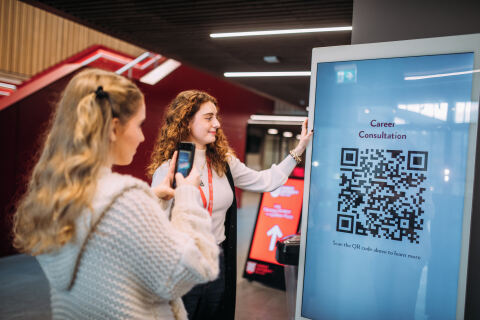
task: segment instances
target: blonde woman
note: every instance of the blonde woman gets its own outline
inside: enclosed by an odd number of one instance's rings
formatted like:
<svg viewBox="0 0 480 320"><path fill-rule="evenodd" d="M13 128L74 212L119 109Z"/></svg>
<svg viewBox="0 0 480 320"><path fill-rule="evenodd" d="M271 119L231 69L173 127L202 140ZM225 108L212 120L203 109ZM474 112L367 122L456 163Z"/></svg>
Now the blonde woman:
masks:
<svg viewBox="0 0 480 320"><path fill-rule="evenodd" d="M180 92L167 108L165 122L159 132L148 173L153 176L152 186L157 186L164 179L173 160L168 160L173 156L179 142L184 140L193 142L196 147L194 165L199 170L201 177L200 195L204 206L212 217L213 232L217 242L223 249L220 255L220 275L215 281L195 287L182 298L190 320L215 319L227 320L234 319L236 290L236 212L235 187L250 191L261 192L272 191L285 183L288 177L300 159L314 132L307 132L307 121L304 122L299 143L283 161L267 170L257 171L248 168L234 155L221 128L217 100L206 92L194 90Z"/></svg>
<svg viewBox="0 0 480 320"><path fill-rule="evenodd" d="M145 117L144 96L132 82L116 74L99 70L87 70L76 75L68 84L58 105L52 125L39 160L35 167L26 195L19 204L15 217L14 244L19 250L36 256L50 283L53 319L186 319L186 313L180 297L195 285L216 279L218 272L218 247L211 232L211 219L206 210L202 208L198 193L199 176L195 171L185 179L178 173L176 177L178 186L175 191L171 188L174 166L170 166L166 177L153 191L146 183L129 176L112 173L111 165L129 165L138 146L144 139L141 127ZM169 219L158 198L168 199L175 196L175 205Z"/></svg>

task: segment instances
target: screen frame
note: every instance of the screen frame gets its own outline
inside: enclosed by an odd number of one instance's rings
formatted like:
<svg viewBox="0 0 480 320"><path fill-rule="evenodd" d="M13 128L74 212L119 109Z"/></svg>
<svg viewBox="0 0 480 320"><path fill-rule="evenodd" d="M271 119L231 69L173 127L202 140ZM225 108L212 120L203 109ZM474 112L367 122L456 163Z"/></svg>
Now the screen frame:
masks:
<svg viewBox="0 0 480 320"><path fill-rule="evenodd" d="M336 62L345 62L363 60L449 54L473 52L474 58L474 70L480 69L480 34L464 35L422 39L378 43L315 48L312 51L310 89L308 115L309 130L313 128L315 114L317 63ZM462 226L463 230L460 260L460 266L458 282L456 319L464 319L467 310L469 316L474 313L480 316L480 306L476 306L473 300L474 295L480 293L479 287L480 283L480 273L473 270L480 270L480 259L469 259L469 246L471 254L474 247L479 249L480 245L470 246L470 243L475 244L480 242L480 237L470 232L476 226L480 227L480 217L471 209L480 207L480 197L474 197L474 177L476 184L480 183L480 178L475 168L476 159L480 157L480 152L477 147L479 138L469 140L467 160L467 172L465 186L464 211ZM311 142L306 150L305 179L301 227L301 239L296 302L295 319L309 319L301 316L303 292L308 213L312 150ZM480 72L472 73L472 87L471 98L472 104L478 105L480 93ZM480 136L477 130L478 120L478 112L474 116L469 129L469 137L475 137ZM469 282L467 291L467 276L469 281L475 281L476 285ZM471 233L476 240L470 238Z"/></svg>

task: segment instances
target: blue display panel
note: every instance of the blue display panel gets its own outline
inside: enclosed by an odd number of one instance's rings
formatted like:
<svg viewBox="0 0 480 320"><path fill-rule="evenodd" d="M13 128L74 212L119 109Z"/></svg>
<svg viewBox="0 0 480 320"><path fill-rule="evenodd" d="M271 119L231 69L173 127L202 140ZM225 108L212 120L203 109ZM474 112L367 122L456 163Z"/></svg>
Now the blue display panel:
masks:
<svg viewBox="0 0 480 320"><path fill-rule="evenodd" d="M474 105L471 100L474 53L449 54L337 62L318 63L316 73L314 136L312 144L308 213L301 309L301 316L310 319L452 319L456 317L458 285L464 209L469 129Z"/></svg>
<svg viewBox="0 0 480 320"><path fill-rule="evenodd" d="M180 151L178 157L178 166L177 171L181 173L184 177L187 177L190 172L191 168L190 158L191 158L192 151L179 149L181 150Z"/></svg>

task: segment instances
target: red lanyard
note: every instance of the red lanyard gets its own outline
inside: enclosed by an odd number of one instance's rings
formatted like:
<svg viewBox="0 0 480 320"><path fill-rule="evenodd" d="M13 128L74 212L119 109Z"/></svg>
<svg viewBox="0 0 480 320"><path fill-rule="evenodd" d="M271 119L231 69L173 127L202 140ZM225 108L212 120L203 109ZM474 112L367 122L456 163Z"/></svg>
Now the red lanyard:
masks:
<svg viewBox="0 0 480 320"><path fill-rule="evenodd" d="M199 188L203 203L205 209L207 209L210 215L212 215L213 205L213 192L212 173L211 167L209 161L207 161L208 173L209 196L208 210L207 208L207 204L206 197L203 191L200 187L197 188Z"/></svg>

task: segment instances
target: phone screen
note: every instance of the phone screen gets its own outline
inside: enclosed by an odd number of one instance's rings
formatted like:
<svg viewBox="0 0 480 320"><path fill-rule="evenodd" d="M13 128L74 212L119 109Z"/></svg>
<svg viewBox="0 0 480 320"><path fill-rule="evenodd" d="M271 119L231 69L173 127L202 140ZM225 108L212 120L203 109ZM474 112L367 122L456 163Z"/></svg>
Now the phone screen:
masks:
<svg viewBox="0 0 480 320"><path fill-rule="evenodd" d="M189 174L191 167L190 159L191 155L191 151L179 149L177 172L180 172L185 178Z"/></svg>

